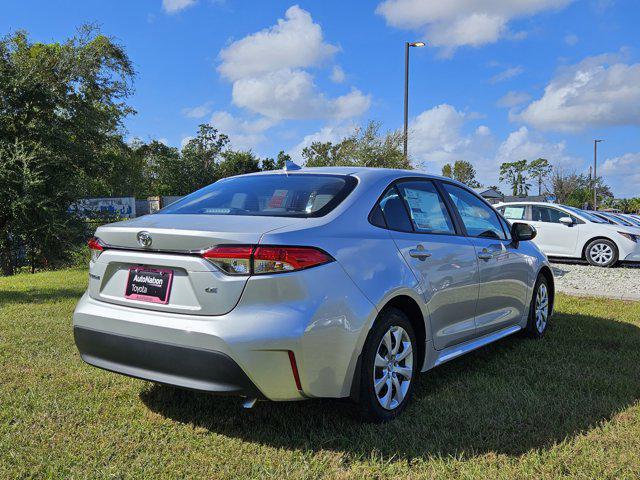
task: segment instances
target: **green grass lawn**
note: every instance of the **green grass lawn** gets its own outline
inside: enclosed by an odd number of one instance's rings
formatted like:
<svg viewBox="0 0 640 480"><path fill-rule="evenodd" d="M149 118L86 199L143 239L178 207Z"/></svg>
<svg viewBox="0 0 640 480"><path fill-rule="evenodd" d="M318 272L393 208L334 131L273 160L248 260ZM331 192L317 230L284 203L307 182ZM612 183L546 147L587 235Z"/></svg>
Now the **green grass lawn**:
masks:
<svg viewBox="0 0 640 480"><path fill-rule="evenodd" d="M244 411L238 400L218 398L156 385L99 370L82 363L72 341L71 316L76 302L86 286L86 270L68 270L0 278L0 479L29 478L256 478L436 478L548 478L560 476L579 478L640 478L640 303L560 297L552 328L541 342L515 336L420 376L413 403L398 420L384 425L361 424L349 401L313 401L294 403L258 403L253 410Z"/></svg>

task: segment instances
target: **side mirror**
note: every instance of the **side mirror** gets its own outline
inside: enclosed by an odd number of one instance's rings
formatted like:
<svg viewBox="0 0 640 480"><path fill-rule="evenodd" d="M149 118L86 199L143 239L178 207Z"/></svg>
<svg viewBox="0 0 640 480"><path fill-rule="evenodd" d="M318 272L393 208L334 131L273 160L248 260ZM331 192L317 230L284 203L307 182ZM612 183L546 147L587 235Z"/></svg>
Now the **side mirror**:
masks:
<svg viewBox="0 0 640 480"><path fill-rule="evenodd" d="M565 217L567 216L559 218L559 222L565 225L570 226L574 224L573 219L570 217Z"/></svg>
<svg viewBox="0 0 640 480"><path fill-rule="evenodd" d="M524 223L512 223L511 233L512 237L515 242L525 241L529 241L534 239L537 234L537 230L532 226L528 224Z"/></svg>

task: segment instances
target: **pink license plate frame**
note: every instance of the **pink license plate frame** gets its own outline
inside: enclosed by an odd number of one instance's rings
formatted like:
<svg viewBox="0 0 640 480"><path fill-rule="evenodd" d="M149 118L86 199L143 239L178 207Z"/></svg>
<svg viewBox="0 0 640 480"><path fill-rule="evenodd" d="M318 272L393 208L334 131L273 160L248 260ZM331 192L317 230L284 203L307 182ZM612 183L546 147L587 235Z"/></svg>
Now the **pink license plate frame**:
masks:
<svg viewBox="0 0 640 480"><path fill-rule="evenodd" d="M125 298L129 299L158 304L167 304L170 296L174 271L170 269L161 269L139 266L129 267L129 271L125 288ZM131 276L138 273L144 273L146 272L168 275L166 292L163 298L156 296L137 293L127 293L127 291L131 281Z"/></svg>

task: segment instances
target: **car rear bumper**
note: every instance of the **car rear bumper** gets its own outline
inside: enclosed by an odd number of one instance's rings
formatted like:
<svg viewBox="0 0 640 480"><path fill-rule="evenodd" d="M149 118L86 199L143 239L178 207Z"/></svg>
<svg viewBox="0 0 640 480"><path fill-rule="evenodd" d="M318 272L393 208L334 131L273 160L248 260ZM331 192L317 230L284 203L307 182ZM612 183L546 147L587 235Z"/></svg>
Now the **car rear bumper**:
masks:
<svg viewBox="0 0 640 480"><path fill-rule="evenodd" d="M236 362L224 353L196 348L190 348L109 333L82 327L74 327L74 339L82 358L86 363L103 369L146 380L178 386L183 388L220 394L238 395L257 398L262 397L261 393Z"/></svg>
<svg viewBox="0 0 640 480"><path fill-rule="evenodd" d="M349 395L357 358L377 311L336 262L295 273L250 277L237 306L230 313L215 316L165 312L110 303L93 298L87 292L80 300L72 317L79 351L87 363L112 371L157 382L216 393L248 396L256 391L269 400L300 400L310 397L345 397ZM299 373L300 389L295 379L292 357ZM228 369L234 374L219 376Z"/></svg>

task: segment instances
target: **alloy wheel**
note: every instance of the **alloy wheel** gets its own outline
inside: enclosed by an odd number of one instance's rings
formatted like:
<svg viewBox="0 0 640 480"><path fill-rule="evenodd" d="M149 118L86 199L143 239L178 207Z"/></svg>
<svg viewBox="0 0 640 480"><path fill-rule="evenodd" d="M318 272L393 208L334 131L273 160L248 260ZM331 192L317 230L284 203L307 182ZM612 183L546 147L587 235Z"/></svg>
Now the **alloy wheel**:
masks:
<svg viewBox="0 0 640 480"><path fill-rule="evenodd" d="M378 401L383 408L390 410L397 408L405 398L411 384L413 373L413 353L411 340L409 334L401 326L391 326L387 331L380 342L376 354L373 375L375 393Z"/></svg>
<svg viewBox="0 0 640 480"><path fill-rule="evenodd" d="M594 261L593 262L599 265L607 265L612 259L614 255L614 252L610 245L603 243L597 243L593 245L589 251L590 258Z"/></svg>
<svg viewBox="0 0 640 480"><path fill-rule="evenodd" d="M539 286L538 291L536 296L535 307L535 312L536 328L539 333L543 333L546 328L548 320L549 308L549 298L547 286L542 282Z"/></svg>

